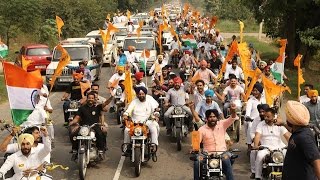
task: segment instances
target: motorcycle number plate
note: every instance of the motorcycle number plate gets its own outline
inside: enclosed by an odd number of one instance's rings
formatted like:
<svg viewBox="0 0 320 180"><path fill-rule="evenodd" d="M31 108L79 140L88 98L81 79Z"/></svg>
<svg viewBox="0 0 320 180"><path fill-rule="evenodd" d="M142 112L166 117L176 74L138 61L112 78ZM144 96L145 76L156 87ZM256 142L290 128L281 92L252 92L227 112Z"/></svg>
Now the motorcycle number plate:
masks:
<svg viewBox="0 0 320 180"><path fill-rule="evenodd" d="M268 166L283 166L283 163L268 163Z"/></svg>
<svg viewBox="0 0 320 180"><path fill-rule="evenodd" d="M69 109L66 111L71 112L77 112L79 110L77 109Z"/></svg>
<svg viewBox="0 0 320 180"><path fill-rule="evenodd" d="M140 140L146 139L146 137L144 136L132 136L131 139Z"/></svg>
<svg viewBox="0 0 320 180"><path fill-rule="evenodd" d="M220 172L220 169L209 169L209 172Z"/></svg>
<svg viewBox="0 0 320 180"><path fill-rule="evenodd" d="M89 136L77 136L77 139L93 139Z"/></svg>
<svg viewBox="0 0 320 180"><path fill-rule="evenodd" d="M172 118L181 118L185 117L185 115L172 115Z"/></svg>

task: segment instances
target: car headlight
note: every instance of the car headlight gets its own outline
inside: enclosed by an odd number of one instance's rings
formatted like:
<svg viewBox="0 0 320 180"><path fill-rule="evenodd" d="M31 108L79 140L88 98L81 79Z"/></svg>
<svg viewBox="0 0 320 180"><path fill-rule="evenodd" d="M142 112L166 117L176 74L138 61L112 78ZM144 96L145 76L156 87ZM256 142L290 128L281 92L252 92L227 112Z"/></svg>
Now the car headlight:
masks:
<svg viewBox="0 0 320 180"><path fill-rule="evenodd" d="M141 136L142 134L142 128L140 127L138 127L134 129L134 135L137 136Z"/></svg>
<svg viewBox="0 0 320 180"><path fill-rule="evenodd" d="M79 132L81 136L88 136L89 134L89 128L87 127L81 127L80 131Z"/></svg>
<svg viewBox="0 0 320 180"><path fill-rule="evenodd" d="M209 166L212 168L218 168L219 166L219 160L217 159L211 159L209 162Z"/></svg>
<svg viewBox="0 0 320 180"><path fill-rule="evenodd" d="M46 73L47 75L51 75L54 74L54 69L46 69Z"/></svg>
<svg viewBox="0 0 320 180"><path fill-rule="evenodd" d="M70 106L69 104L70 109L77 109L78 107L78 103L74 101L75 102L70 102Z"/></svg>
<svg viewBox="0 0 320 180"><path fill-rule="evenodd" d="M179 115L183 113L183 111L182 107L175 107L174 109L174 113L177 115Z"/></svg>
<svg viewBox="0 0 320 180"><path fill-rule="evenodd" d="M119 87L116 91L116 96L121 96L122 92L122 89L120 88Z"/></svg>
<svg viewBox="0 0 320 180"><path fill-rule="evenodd" d="M275 151L272 155L272 159L274 163L283 163L284 157L283 153L278 151L276 153Z"/></svg>

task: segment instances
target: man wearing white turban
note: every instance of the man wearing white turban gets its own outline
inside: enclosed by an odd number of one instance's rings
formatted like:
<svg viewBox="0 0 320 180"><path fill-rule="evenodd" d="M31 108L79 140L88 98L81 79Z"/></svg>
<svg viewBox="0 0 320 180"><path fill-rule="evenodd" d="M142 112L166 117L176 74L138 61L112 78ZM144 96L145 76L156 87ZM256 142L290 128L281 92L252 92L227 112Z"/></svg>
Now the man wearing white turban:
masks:
<svg viewBox="0 0 320 180"><path fill-rule="evenodd" d="M37 151L33 148L32 147L35 140L34 139L33 135L29 134L21 134L18 139L18 142L20 146L20 151L17 152L9 156L3 165L1 166L0 171L0 176L5 176L6 172L13 168L15 173L13 177L10 179L20 179L25 176L28 176L31 169L32 170L41 167L43 160L51 151L51 142L46 128L42 126L40 130L43 138L43 142L44 146L41 150ZM33 174L35 175L30 176L30 180L36 180L37 174Z"/></svg>

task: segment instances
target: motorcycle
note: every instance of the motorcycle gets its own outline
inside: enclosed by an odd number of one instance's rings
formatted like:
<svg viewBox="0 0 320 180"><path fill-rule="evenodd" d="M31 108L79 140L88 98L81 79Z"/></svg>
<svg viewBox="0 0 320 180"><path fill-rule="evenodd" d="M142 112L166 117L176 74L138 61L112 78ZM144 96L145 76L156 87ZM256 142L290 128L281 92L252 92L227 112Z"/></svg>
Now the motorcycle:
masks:
<svg viewBox="0 0 320 180"><path fill-rule="evenodd" d="M120 124L122 123L122 114L124 111L124 102L121 101L122 93L123 93L121 88L120 87L116 89L115 98L114 103L115 101L115 106L116 110L115 111L116 113L117 123Z"/></svg>
<svg viewBox="0 0 320 180"><path fill-rule="evenodd" d="M230 156L231 165L239 155L233 153L237 152L241 152L237 149L232 149L234 150L226 151L217 151L207 152L203 151L199 153L197 152L192 152L192 157L190 157L191 160L196 161L197 161L198 155L200 160L199 162L200 166L199 167L199 178L200 180L204 180L223 179L222 163L222 159L224 159L225 152L226 154L227 152Z"/></svg>
<svg viewBox="0 0 320 180"><path fill-rule="evenodd" d="M314 135L316 142L317 146L320 152L320 135L319 122L316 122L316 124L312 124L311 122L309 126Z"/></svg>
<svg viewBox="0 0 320 180"><path fill-rule="evenodd" d="M172 131L172 136L176 138L177 148L178 151L181 151L182 147L181 145L182 137L184 136L186 137L188 133L188 128L186 124L185 126L185 118L188 118L188 114L183 110L182 106L176 105L178 106L174 106L174 109L172 113L169 117L171 120L171 126L173 133Z"/></svg>
<svg viewBox="0 0 320 180"><path fill-rule="evenodd" d="M161 95L158 100L159 104L160 112L159 111L160 115L159 116L161 117L158 117L162 120L163 120L163 125L164 127L166 125L164 120L162 119L164 119L164 115L165 111L164 106L164 102L165 96Z"/></svg>
<svg viewBox="0 0 320 180"><path fill-rule="evenodd" d="M149 131L147 126L143 123L138 123L128 122L127 121L126 126L130 129L129 134L131 137L131 143L124 143L121 148L123 153L127 153L127 149L131 149L131 153L127 154L130 158L132 163L134 163L135 173L136 177L139 177L141 173L141 167L142 163L147 162L151 159L155 162L157 161L157 154L156 156L157 149L157 145L153 143L151 143L151 139ZM155 112L151 118L154 120L159 117L159 113Z"/></svg>
<svg viewBox="0 0 320 180"><path fill-rule="evenodd" d="M66 110L69 114L69 116L68 120L71 121L72 121L77 112L79 107L80 107L80 101L76 100L67 99L64 101L69 101L70 103L68 109Z"/></svg>
<svg viewBox="0 0 320 180"><path fill-rule="evenodd" d="M78 156L78 161L79 175L81 180L85 179L87 168L89 164L90 163L94 163L99 161L98 154L98 150L96 146L96 137L93 128L94 127L98 125L101 126L101 124L99 123L95 123L90 126L86 125L81 126L80 128L79 135L74 137L73 140L75 141L79 141Z"/></svg>
<svg viewBox="0 0 320 180"><path fill-rule="evenodd" d="M279 149L271 150L267 147L260 146L258 150L262 150L267 149L269 152L269 154L264 157L263 163L262 176L266 178L268 178L272 180L281 180L282 178L282 171L285 154L281 151L287 148L287 147Z"/></svg>
<svg viewBox="0 0 320 180"><path fill-rule="evenodd" d="M232 126L229 127L229 129L233 130L231 131L235 131L236 138L235 141L238 142L239 142L240 138L240 134L242 122L241 122L243 118L244 120L244 115L243 110L244 110L241 100L233 100L230 102L236 104L236 113L239 118L240 116L240 118L235 120L232 125ZM228 109L228 113L226 117L230 117L230 109Z"/></svg>

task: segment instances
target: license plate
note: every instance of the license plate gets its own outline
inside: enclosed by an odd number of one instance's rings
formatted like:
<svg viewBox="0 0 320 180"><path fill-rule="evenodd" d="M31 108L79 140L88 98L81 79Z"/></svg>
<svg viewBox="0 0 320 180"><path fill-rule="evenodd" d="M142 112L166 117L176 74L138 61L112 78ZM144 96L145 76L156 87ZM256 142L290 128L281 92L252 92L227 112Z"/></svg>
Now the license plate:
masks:
<svg viewBox="0 0 320 180"><path fill-rule="evenodd" d="M40 66L35 66L35 68L40 69L45 69L47 67L44 65L38 65Z"/></svg>
<svg viewBox="0 0 320 180"><path fill-rule="evenodd" d="M71 78L59 78L59 82L72 82L74 80Z"/></svg>
<svg viewBox="0 0 320 180"><path fill-rule="evenodd" d="M93 139L89 136L77 136L77 139L82 139L80 140L89 139Z"/></svg>
<svg viewBox="0 0 320 180"><path fill-rule="evenodd" d="M209 172L220 172L220 169L209 169Z"/></svg>
<svg viewBox="0 0 320 180"><path fill-rule="evenodd" d="M138 140L142 140L147 138L144 136L132 136L131 139Z"/></svg>
<svg viewBox="0 0 320 180"><path fill-rule="evenodd" d="M77 109L69 109L66 111L71 112L77 112L79 110Z"/></svg>
<svg viewBox="0 0 320 180"><path fill-rule="evenodd" d="M283 166L283 163L268 163L268 166Z"/></svg>
<svg viewBox="0 0 320 180"><path fill-rule="evenodd" d="M185 117L185 115L172 115L172 118L181 118Z"/></svg>

